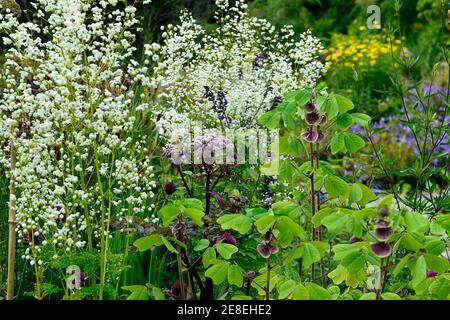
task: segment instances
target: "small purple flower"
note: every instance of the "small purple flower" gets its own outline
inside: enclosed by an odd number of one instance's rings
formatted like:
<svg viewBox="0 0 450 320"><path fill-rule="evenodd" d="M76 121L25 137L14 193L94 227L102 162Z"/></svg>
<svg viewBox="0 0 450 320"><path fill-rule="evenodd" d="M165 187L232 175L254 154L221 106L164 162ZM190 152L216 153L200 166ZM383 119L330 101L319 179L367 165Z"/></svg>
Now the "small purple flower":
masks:
<svg viewBox="0 0 450 320"><path fill-rule="evenodd" d="M276 239L272 232L270 231L266 232L266 233L263 238L263 241L267 243L275 241Z"/></svg>
<svg viewBox="0 0 450 320"><path fill-rule="evenodd" d="M260 253L262 257L267 259L268 258L273 254L276 254L278 251L279 250L277 246L269 243L262 243L264 244L259 244L257 248L258 252Z"/></svg>
<svg viewBox="0 0 450 320"><path fill-rule="evenodd" d="M305 118L307 123L310 125L315 125L320 119L320 115L316 112L310 112L312 113L307 113Z"/></svg>
<svg viewBox="0 0 450 320"><path fill-rule="evenodd" d="M437 272L430 270L428 270L426 274L428 278L437 276L438 274Z"/></svg>
<svg viewBox="0 0 450 320"><path fill-rule="evenodd" d="M215 243L219 242L224 243L235 245L237 244L237 241L235 237L228 232L224 232L223 234L217 235L212 238L212 242Z"/></svg>
<svg viewBox="0 0 450 320"><path fill-rule="evenodd" d="M176 185L172 182L171 181L167 182L164 186L164 190L167 195L169 195L173 194L176 190Z"/></svg>
<svg viewBox="0 0 450 320"><path fill-rule="evenodd" d="M306 104L305 108L307 112L316 112L317 108L316 110L316 105L313 103L310 102Z"/></svg>
<svg viewBox="0 0 450 320"><path fill-rule="evenodd" d="M319 122L319 125L323 125L327 123L327 117L326 115L322 115Z"/></svg>
<svg viewBox="0 0 450 320"><path fill-rule="evenodd" d="M23 233L22 238L22 243L26 246L30 245L30 244L33 240L34 244L35 245L39 245L41 244L43 240L43 236L42 235L39 231L35 231L34 229L29 229Z"/></svg>
<svg viewBox="0 0 450 320"><path fill-rule="evenodd" d="M256 272L252 270L248 271L245 275L245 277L247 280L251 280L256 276Z"/></svg>
<svg viewBox="0 0 450 320"><path fill-rule="evenodd" d="M319 143L323 142L323 141L325 137L325 136L322 131L319 131L318 134L317 142Z"/></svg>
<svg viewBox="0 0 450 320"><path fill-rule="evenodd" d="M391 246L388 244L384 242L379 242L377 243L372 243L371 246L372 251L379 257L381 258L388 257L392 252Z"/></svg>
<svg viewBox="0 0 450 320"><path fill-rule="evenodd" d="M380 241L385 241L390 238L390 237L393 233L393 231L392 227L377 227L375 230L375 234L376 238Z"/></svg>
<svg viewBox="0 0 450 320"><path fill-rule="evenodd" d="M360 242L365 241L361 238L355 237L352 237L349 241L350 244L357 243L355 242Z"/></svg>
<svg viewBox="0 0 450 320"><path fill-rule="evenodd" d="M181 298L183 297L180 297L181 293L181 286L179 281L178 281L172 285L171 289L171 293L174 297ZM186 294L188 292L188 288L186 283L184 283L184 293Z"/></svg>
<svg viewBox="0 0 450 320"><path fill-rule="evenodd" d="M380 213L382 217L386 217L389 216L389 208L387 206L383 206L380 210Z"/></svg>
<svg viewBox="0 0 450 320"><path fill-rule="evenodd" d="M320 201L321 205L322 203L326 202L327 198L327 192L320 192Z"/></svg>
<svg viewBox="0 0 450 320"><path fill-rule="evenodd" d="M302 138L306 141L310 143L315 143L317 141L318 137L318 133L309 129L306 132L302 133Z"/></svg>

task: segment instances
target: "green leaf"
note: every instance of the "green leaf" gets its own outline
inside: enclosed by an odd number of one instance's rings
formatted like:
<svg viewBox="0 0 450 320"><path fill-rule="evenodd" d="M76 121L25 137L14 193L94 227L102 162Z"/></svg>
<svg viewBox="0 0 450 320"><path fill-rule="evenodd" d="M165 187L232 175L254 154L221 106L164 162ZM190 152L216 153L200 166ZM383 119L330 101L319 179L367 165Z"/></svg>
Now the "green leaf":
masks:
<svg viewBox="0 0 450 320"><path fill-rule="evenodd" d="M242 271L240 267L236 265L230 265L228 269L228 282L230 285L234 285L238 287L242 287L243 283L243 278Z"/></svg>
<svg viewBox="0 0 450 320"><path fill-rule="evenodd" d="M156 301L157 300L165 300L165 296L161 289L157 287L153 286L152 291L153 295Z"/></svg>
<svg viewBox="0 0 450 320"><path fill-rule="evenodd" d="M286 298L293 293L294 290L296 286L296 282L292 280L287 280L281 284L278 291L279 291L279 295L278 299L282 300Z"/></svg>
<svg viewBox="0 0 450 320"><path fill-rule="evenodd" d="M342 113L344 113L350 110L354 109L354 105L352 101L346 97L336 94L335 93L335 97L339 108L339 112Z"/></svg>
<svg viewBox="0 0 450 320"><path fill-rule="evenodd" d="M280 123L281 118L281 114L278 110L274 110L266 113L262 115L259 119L258 123L262 126L264 126L271 130L278 128Z"/></svg>
<svg viewBox="0 0 450 320"><path fill-rule="evenodd" d="M325 161L319 161L319 168L322 170L323 174L327 175L330 174L334 174L335 172L335 171L331 164Z"/></svg>
<svg viewBox="0 0 450 320"><path fill-rule="evenodd" d="M181 211L179 206L173 205L174 204L170 204L163 207L159 210L159 214L161 215L163 220L163 224L166 228L170 223L177 218Z"/></svg>
<svg viewBox="0 0 450 320"><path fill-rule="evenodd" d="M327 207L325 207L317 212L311 219L311 221L317 229L322 223L322 220L326 217L333 213L333 211L331 208Z"/></svg>
<svg viewBox="0 0 450 320"><path fill-rule="evenodd" d="M280 161L278 160L273 160L261 166L260 169L261 173L262 173L267 176L273 176L278 175L280 166Z"/></svg>
<svg viewBox="0 0 450 320"><path fill-rule="evenodd" d="M331 151L333 155L336 154L341 151L344 152L348 151L347 150L345 146L345 142L344 135L343 133L337 133L332 136L332 137L330 145Z"/></svg>
<svg viewBox="0 0 450 320"><path fill-rule="evenodd" d="M231 300L253 300L253 298L249 296L243 295L236 295L232 297Z"/></svg>
<svg viewBox="0 0 450 320"><path fill-rule="evenodd" d="M301 106L303 106L311 100L312 92L312 90L310 89L303 89L298 92L295 97L296 102Z"/></svg>
<svg viewBox="0 0 450 320"><path fill-rule="evenodd" d="M381 294L382 300L402 300L401 297L394 293L388 292L386 292Z"/></svg>
<svg viewBox="0 0 450 320"><path fill-rule="evenodd" d="M364 127L368 127L371 121L371 117L365 114L361 113L352 113L351 115L353 119L353 122L358 124Z"/></svg>
<svg viewBox="0 0 450 320"><path fill-rule="evenodd" d="M295 300L309 300L309 293L307 289L301 284L297 284L292 292L292 299Z"/></svg>
<svg viewBox="0 0 450 320"><path fill-rule="evenodd" d="M437 256L439 256L445 249L445 244L438 238L434 238L430 239L425 242L425 246L427 253Z"/></svg>
<svg viewBox="0 0 450 320"><path fill-rule="evenodd" d="M423 215L417 212L406 212L404 218L406 226L409 232L416 233L420 233L422 234L428 231L429 226L429 222L427 218Z"/></svg>
<svg viewBox="0 0 450 320"><path fill-rule="evenodd" d="M290 130L295 130L295 122L290 113L291 112L286 111L281 114L283 120L284 126Z"/></svg>
<svg viewBox="0 0 450 320"><path fill-rule="evenodd" d="M215 262L216 258L216 250L212 247L208 247L203 254L202 258L203 266L206 268Z"/></svg>
<svg viewBox="0 0 450 320"><path fill-rule="evenodd" d="M398 262L393 271L393 275L396 276L402 271L407 264L411 256L411 254L408 254L405 256Z"/></svg>
<svg viewBox="0 0 450 320"><path fill-rule="evenodd" d="M346 194L348 190L348 186L346 182L340 178L334 175L329 175L325 180L325 188L328 193L330 197L335 198L340 196Z"/></svg>
<svg viewBox="0 0 450 320"><path fill-rule="evenodd" d="M217 219L217 222L221 225L222 229L226 230L231 229L236 231L243 235L248 233L251 230L252 226L252 219L245 215L239 214L227 214Z"/></svg>
<svg viewBox="0 0 450 320"><path fill-rule="evenodd" d="M301 208L296 202L292 201L279 201L281 202L277 202L272 205L272 209L275 215L279 215L288 216L292 218L297 218L301 215L302 211Z"/></svg>
<svg viewBox="0 0 450 320"><path fill-rule="evenodd" d="M358 201L362 200L363 194L361 187L357 184L352 184L352 185L349 197L349 205L350 205L355 202L360 202Z"/></svg>
<svg viewBox="0 0 450 320"><path fill-rule="evenodd" d="M344 259L347 255L353 253L353 252L357 252L360 250L357 246L350 244L339 244L334 246L333 245L334 258L336 261L340 261Z"/></svg>
<svg viewBox="0 0 450 320"><path fill-rule="evenodd" d="M365 259L363 254L359 251L355 251L348 254L342 259L342 265L347 268L347 270L351 273L356 273L363 269L365 269Z"/></svg>
<svg viewBox="0 0 450 320"><path fill-rule="evenodd" d="M129 286L123 286L122 289L127 291L131 291L131 293L128 297L127 300L148 300L149 296L148 295L148 290L146 286L140 285L133 285Z"/></svg>
<svg viewBox="0 0 450 320"><path fill-rule="evenodd" d="M426 274L427 268L426 261L424 256L422 256L417 259L414 267L412 270L412 279L410 282L410 284L413 289L417 289L422 282L426 279Z"/></svg>
<svg viewBox="0 0 450 320"><path fill-rule="evenodd" d="M450 215L446 214L438 214L440 215L436 215L433 219L448 232L450 232Z"/></svg>
<svg viewBox="0 0 450 320"><path fill-rule="evenodd" d="M193 249L195 250L193 251L201 251L205 249L210 246L210 241L207 239L201 239Z"/></svg>
<svg viewBox="0 0 450 320"><path fill-rule="evenodd" d="M315 246L308 242L306 242L303 247L302 254L302 262L303 268L308 269L311 265L313 263L320 261L321 256L319 251Z"/></svg>
<svg viewBox="0 0 450 320"><path fill-rule="evenodd" d="M166 238L162 236L161 239L163 243L169 251L173 253L178 254L178 252L175 248Z"/></svg>
<svg viewBox="0 0 450 320"><path fill-rule="evenodd" d="M226 261L221 261L213 265L205 272L205 276L210 278L214 281L212 282L216 285L219 285L227 279L228 273L228 269L230 265L230 263Z"/></svg>
<svg viewBox="0 0 450 320"><path fill-rule="evenodd" d="M217 249L219 254L225 259L227 260L231 258L232 255L238 251L238 248L235 246L231 244L218 242L218 243L215 244L216 249Z"/></svg>
<svg viewBox="0 0 450 320"><path fill-rule="evenodd" d="M366 293L362 295L359 299L360 300L375 300L376 298L376 294L373 292L369 292L371 293Z"/></svg>
<svg viewBox="0 0 450 320"><path fill-rule="evenodd" d="M195 208L199 210L203 211L203 204L201 200L194 198L186 198L181 201L181 205L185 207L191 208Z"/></svg>
<svg viewBox="0 0 450 320"><path fill-rule="evenodd" d="M353 123L353 119L352 116L346 113L343 113L338 116L336 121L337 125L338 128L342 130L346 130L350 127L351 127Z"/></svg>
<svg viewBox="0 0 450 320"><path fill-rule="evenodd" d="M141 252L148 250L154 246L159 246L163 244L163 242L161 238L161 235L148 235L150 236L143 237L136 240L133 244Z"/></svg>
<svg viewBox="0 0 450 320"><path fill-rule="evenodd" d="M278 174L281 181L291 182L293 174L293 168L289 160L281 160L280 163L279 173Z"/></svg>
<svg viewBox="0 0 450 320"><path fill-rule="evenodd" d="M447 272L450 268L450 261L444 258L429 254L424 255L428 269L432 270L439 273L443 273Z"/></svg>
<svg viewBox="0 0 450 320"><path fill-rule="evenodd" d="M266 215L256 220L255 225L260 233L263 234L265 234L273 225L276 219L275 217L270 215Z"/></svg>
<svg viewBox="0 0 450 320"><path fill-rule="evenodd" d="M346 268L340 264L339 264L335 270L331 271L328 275L329 278L332 279L333 283L336 285L338 285L342 283L346 278L348 274L348 272Z"/></svg>
<svg viewBox="0 0 450 320"><path fill-rule="evenodd" d="M401 240L401 244L404 248L417 252L418 252L425 247L411 234L409 233L404 233L402 236Z"/></svg>
<svg viewBox="0 0 450 320"><path fill-rule="evenodd" d="M311 300L330 300L332 299L331 295L327 290L320 286L314 283L308 282L306 284L305 282L306 290L307 288Z"/></svg>
<svg viewBox="0 0 450 320"><path fill-rule="evenodd" d="M337 116L339 111L339 106L336 97L330 97L325 101L324 106L326 114L327 112L328 118L330 120Z"/></svg>
<svg viewBox="0 0 450 320"><path fill-rule="evenodd" d="M200 227L204 225L202 218L205 214L203 211L196 208L185 208L184 213L184 215L194 221Z"/></svg>
<svg viewBox="0 0 450 320"><path fill-rule="evenodd" d="M362 198L357 202L362 206L366 206L366 204L373 201L377 199L377 198L373 191L368 187L360 183L357 183L357 184L360 188L362 192Z"/></svg>
<svg viewBox="0 0 450 320"><path fill-rule="evenodd" d="M349 215L345 213L341 212L337 212L330 215L322 219L322 225L324 225L332 235L342 232L342 231L346 226L349 220Z"/></svg>
<svg viewBox="0 0 450 320"><path fill-rule="evenodd" d="M446 300L450 294L450 276L446 275L441 275L443 276L436 277L435 281L430 285L429 290L434 298L437 299L442 300Z"/></svg>
<svg viewBox="0 0 450 320"><path fill-rule="evenodd" d="M356 153L359 150L365 146L365 141L359 136L355 134L347 132L344 133L344 140L346 149L352 154Z"/></svg>
<svg viewBox="0 0 450 320"><path fill-rule="evenodd" d="M276 228L284 232L288 232L292 234L294 236L300 237L304 236L305 232L301 226L296 222L294 220L287 216L279 216L277 220Z"/></svg>
<svg viewBox="0 0 450 320"><path fill-rule="evenodd" d="M433 220L430 225L430 230L432 234L437 235L444 235L446 231L437 221Z"/></svg>

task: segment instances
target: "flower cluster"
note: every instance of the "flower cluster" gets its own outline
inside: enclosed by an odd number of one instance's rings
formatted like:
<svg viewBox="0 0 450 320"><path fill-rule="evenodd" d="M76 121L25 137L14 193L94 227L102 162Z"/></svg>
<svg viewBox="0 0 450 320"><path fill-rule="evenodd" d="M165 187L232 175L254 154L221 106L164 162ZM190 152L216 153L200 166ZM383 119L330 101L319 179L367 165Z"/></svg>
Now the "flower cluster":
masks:
<svg viewBox="0 0 450 320"><path fill-rule="evenodd" d="M162 46L158 44L146 44L145 53L149 58L147 62L154 61L151 84L158 93L156 104L154 110L162 116L158 123L161 133L169 138L182 128L192 128L194 122L200 122L206 129L249 128L258 127L256 120L265 112L280 102L280 97L287 91L305 86L313 86L325 71L325 65L319 59L322 49L320 41L308 32L301 35L299 40L295 39L292 27L284 27L279 33L268 21L250 17L247 11L247 6L243 0L238 0L234 6L229 5L227 1L217 1L218 10L215 14L219 27L208 35L186 10L181 15L181 23L177 26L170 25L164 28L164 42Z"/></svg>
<svg viewBox="0 0 450 320"><path fill-rule="evenodd" d="M392 41L385 40L381 35L378 34L367 37L366 35L363 39L353 35L334 35L334 40L335 44L328 48L324 52L329 69L335 68L338 66L349 68L356 66L364 70L368 70L369 67L374 66L381 57L391 52L391 42L392 44L392 50L397 51L400 44L401 44L401 40L397 39L391 39Z"/></svg>
<svg viewBox="0 0 450 320"><path fill-rule="evenodd" d="M302 132L302 137L306 142L311 143L320 143L324 141L325 136L322 131L321 127L327 123L327 115L320 115L314 103L308 103L305 108L305 119L309 127L303 134Z"/></svg>
<svg viewBox="0 0 450 320"><path fill-rule="evenodd" d="M270 258L271 255L276 254L279 250L275 243L276 239L274 235L270 229L264 236L262 240L264 241L262 243L258 245L257 249L261 256L267 259Z"/></svg>
<svg viewBox="0 0 450 320"><path fill-rule="evenodd" d="M386 257L390 255L392 251L391 246L386 242L391 236L393 232L392 222L385 219L389 214L389 208L383 206L380 211L381 218L375 219L374 223L375 227L375 235L377 242L371 244L371 248L376 255L382 258Z"/></svg>
<svg viewBox="0 0 450 320"><path fill-rule="evenodd" d="M412 163L420 153L419 147L422 147L424 141L427 140L425 152L432 153L432 165L437 169L446 165L445 158L440 158L436 156L450 153L450 137L447 132L438 130L445 124L450 122L450 116L445 112L446 108L444 104L445 98L448 93L446 88L424 84L422 89L430 99L427 99L427 108L431 107L435 111L435 115L431 120L430 124L432 128L436 128L436 132L430 132L426 133L425 130L419 130L420 126L416 126L415 133L409 123L423 123L424 106L420 102L416 104L417 96L416 89L410 89L409 94L405 99L405 105L408 106L406 115L404 107L400 108L400 113L382 118L373 124L374 132L372 139L377 146L383 146L383 152L389 159L395 159L394 165L399 169ZM365 135L365 129L359 125L354 125L350 130L356 134ZM418 148L416 141L416 137L420 144ZM435 141L439 143L434 147Z"/></svg>

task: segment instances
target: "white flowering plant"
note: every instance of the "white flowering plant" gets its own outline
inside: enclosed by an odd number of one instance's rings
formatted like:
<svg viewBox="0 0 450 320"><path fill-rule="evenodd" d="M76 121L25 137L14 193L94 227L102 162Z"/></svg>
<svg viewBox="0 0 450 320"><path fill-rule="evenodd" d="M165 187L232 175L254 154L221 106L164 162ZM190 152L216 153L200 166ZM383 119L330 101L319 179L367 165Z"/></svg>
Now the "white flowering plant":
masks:
<svg viewBox="0 0 450 320"><path fill-rule="evenodd" d="M0 9L0 32L2 36L2 45L6 50L6 62L1 67L5 87L0 98L0 125L1 165L10 169L8 174L17 191L11 194L10 209L14 211L19 242L26 246L23 256L30 263L36 276L35 297L41 299L45 297L44 284L47 268L64 276L65 260L68 264L87 251L95 257L90 263L96 266L89 279L91 285L97 288L91 295L102 299L106 286L115 286L117 279L111 275L116 271L108 263L110 255L111 220L116 217L126 226L131 217L137 216L151 223L155 183L152 160L152 147L155 143L152 127L149 122L144 90L150 83L145 69L132 58L134 36L131 30L137 22L135 15L136 8L116 0L94 2L86 1L37 0L33 2L33 22L21 22L14 12L3 5ZM70 298L76 293L69 285L63 285L65 298Z"/></svg>
<svg viewBox="0 0 450 320"><path fill-rule="evenodd" d="M280 103L284 93L291 90L314 85L325 71L325 66L320 57L323 48L319 39L314 37L309 31L304 33L297 39L292 27L288 26L279 31L266 20L250 17L244 0L238 0L234 5L218 0L216 4L218 8L214 16L219 26L209 33L197 23L190 13L186 11L181 12L180 24L176 26L170 25L163 27L163 44L154 43L145 45L146 62L154 66L150 68L151 86L156 90L154 111L160 118L158 124L161 134L175 141L179 135L200 123L204 129L213 129L220 131L258 128L257 118Z"/></svg>

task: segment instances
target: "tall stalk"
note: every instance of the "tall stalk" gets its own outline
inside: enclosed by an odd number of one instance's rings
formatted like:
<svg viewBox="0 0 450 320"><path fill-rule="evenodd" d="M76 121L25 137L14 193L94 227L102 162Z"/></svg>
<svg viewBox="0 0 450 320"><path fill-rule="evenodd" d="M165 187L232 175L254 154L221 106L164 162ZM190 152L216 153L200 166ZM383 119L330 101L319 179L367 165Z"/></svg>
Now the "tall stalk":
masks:
<svg viewBox="0 0 450 320"><path fill-rule="evenodd" d="M15 210L16 202L16 182L15 178L16 160L16 151L13 143L11 140L10 147L10 174L9 201L9 216L8 220L9 226L8 253L8 267L7 290L7 300L14 300L14 287L15 265L16 243L16 208Z"/></svg>
<svg viewBox="0 0 450 320"><path fill-rule="evenodd" d="M212 168L209 167L211 166L206 165L205 167L206 175L205 196L205 216L209 216L210 214L211 198L211 182ZM213 292L213 282L211 278L206 277L205 282L205 289L204 294L201 298L205 300L213 300L214 297Z"/></svg>
<svg viewBox="0 0 450 320"><path fill-rule="evenodd" d="M270 258L271 257L266 258L266 279L265 294L265 298L266 300L270 300L270 273L271 269Z"/></svg>
<svg viewBox="0 0 450 320"><path fill-rule="evenodd" d="M310 192L311 202L312 212L311 217L313 217L316 213L316 200L314 182L315 171L314 169L315 165L314 156L315 152L314 151L314 144L310 142L310 158L312 170L309 177L310 178L311 194ZM315 265L314 262L311 266L311 274L310 281L313 282L315 281ZM313 223L311 227L312 241L316 241L316 230L314 226L314 224Z"/></svg>

